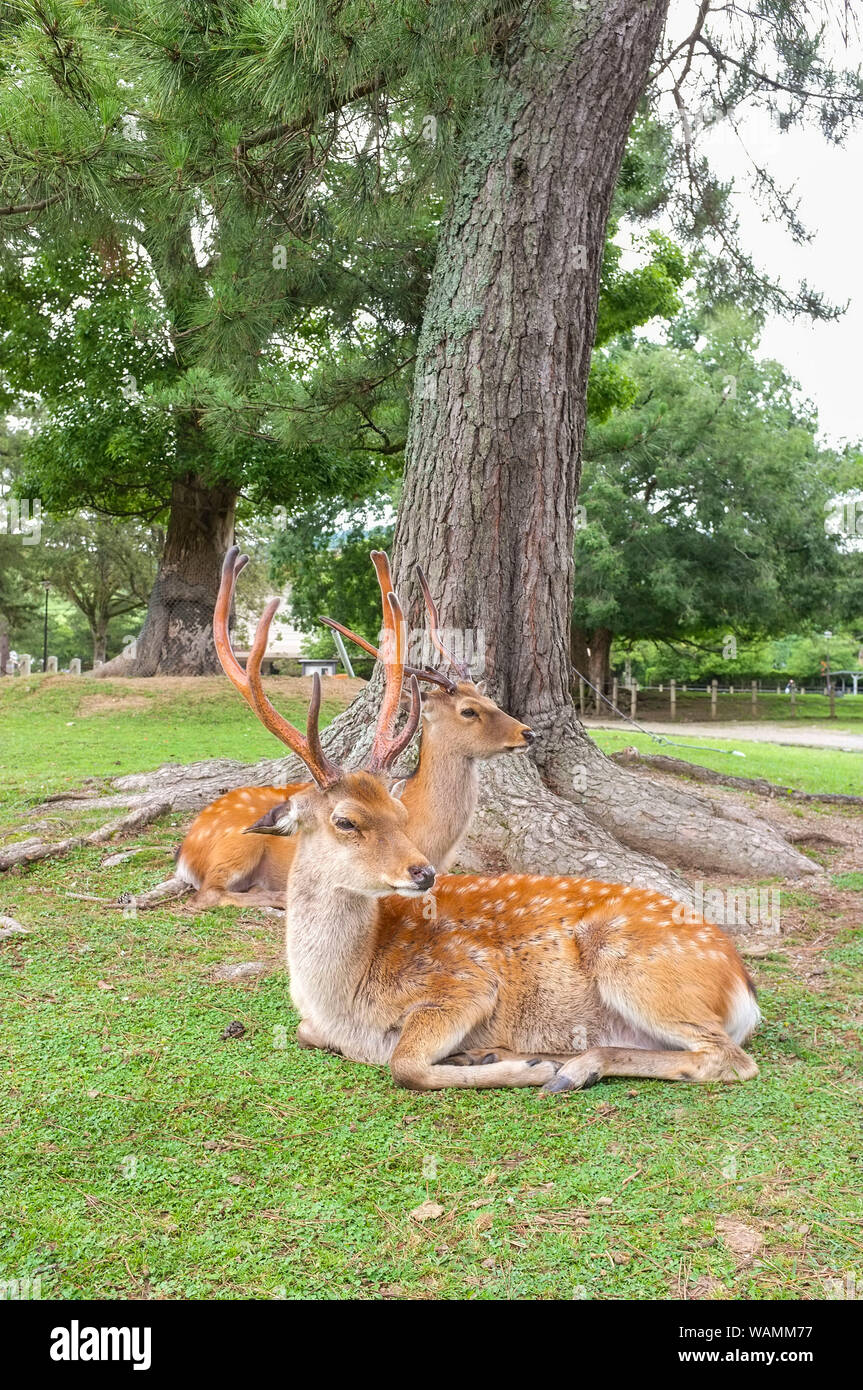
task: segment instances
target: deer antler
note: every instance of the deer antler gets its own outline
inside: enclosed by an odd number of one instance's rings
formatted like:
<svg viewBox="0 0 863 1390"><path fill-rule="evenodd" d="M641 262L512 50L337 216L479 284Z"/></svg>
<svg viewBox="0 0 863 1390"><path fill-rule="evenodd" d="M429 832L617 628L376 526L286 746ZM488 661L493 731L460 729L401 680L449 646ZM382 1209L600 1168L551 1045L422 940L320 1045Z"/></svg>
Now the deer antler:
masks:
<svg viewBox="0 0 863 1390"><path fill-rule="evenodd" d="M457 661L444 645L440 637L438 608L433 599L425 576L421 567L417 563L415 570L423 595L428 616L429 632L433 644L445 661L453 670L460 680L471 681L471 675L469 663Z"/></svg>
<svg viewBox="0 0 863 1390"><path fill-rule="evenodd" d="M320 678L315 674L307 722L307 732L305 737L277 712L263 692L260 669L267 645L271 621L280 603L277 599L269 602L260 618L245 672L233 652L228 631L228 618L237 577L248 562L248 557L239 555L237 546L227 552L223 566L221 583L214 616L214 637L217 653L225 673L268 730L300 757L319 786L324 789L336 783L342 775L339 767L327 757L321 746L318 728L321 694Z"/></svg>
<svg viewBox="0 0 863 1390"><path fill-rule="evenodd" d="M384 552L374 550L371 555L377 574L382 597L383 625L382 649L380 655L385 674L385 688L368 765L369 771L382 771L390 766L409 743L418 726L421 710L420 693L416 674L410 674L411 705L408 718L400 734L394 735L393 731L400 703L405 667L406 632L404 616L398 600L392 589L392 578L388 558Z"/></svg>

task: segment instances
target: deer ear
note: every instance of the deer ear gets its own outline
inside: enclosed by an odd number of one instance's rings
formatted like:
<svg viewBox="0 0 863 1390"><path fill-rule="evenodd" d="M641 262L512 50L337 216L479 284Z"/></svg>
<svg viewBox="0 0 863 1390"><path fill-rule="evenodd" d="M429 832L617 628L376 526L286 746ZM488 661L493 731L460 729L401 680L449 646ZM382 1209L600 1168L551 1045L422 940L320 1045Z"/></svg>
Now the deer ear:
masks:
<svg viewBox="0 0 863 1390"><path fill-rule="evenodd" d="M400 779L391 786L390 791L391 797L396 800L400 800L406 785L406 779Z"/></svg>
<svg viewBox="0 0 863 1390"><path fill-rule="evenodd" d="M479 694L482 695L486 694L487 684L485 680L482 680L476 683L476 688Z"/></svg>
<svg viewBox="0 0 863 1390"><path fill-rule="evenodd" d="M292 798L272 808L252 826L246 828L242 833L255 834L283 835L288 836L294 833L297 828L297 813Z"/></svg>

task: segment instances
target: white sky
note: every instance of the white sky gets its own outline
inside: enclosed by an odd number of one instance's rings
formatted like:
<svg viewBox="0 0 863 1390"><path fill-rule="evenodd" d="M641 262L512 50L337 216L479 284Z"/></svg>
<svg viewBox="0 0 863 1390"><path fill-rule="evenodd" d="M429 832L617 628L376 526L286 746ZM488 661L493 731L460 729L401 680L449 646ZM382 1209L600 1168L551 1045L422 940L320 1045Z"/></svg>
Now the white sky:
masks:
<svg viewBox="0 0 863 1390"><path fill-rule="evenodd" d="M840 148L829 144L816 130L796 128L781 134L763 113L751 107L735 113L749 153L770 170L782 190L796 186L800 219L814 237L809 244L797 245L782 225L765 220L765 213L748 191L749 162L730 126L721 124L696 140L717 175L738 185L735 205L740 221L741 242L758 266L792 290L803 280L834 304L849 304L843 317L830 324L814 324L808 319L771 318L762 336L762 353L782 362L817 406L823 442L863 441L863 382L861 376L863 333L863 123ZM860 0L849 7L858 18L857 30L849 25L846 47L843 0L835 0L828 25L831 54L837 67L856 68L863 63L863 45ZM691 32L697 0L671 0L668 34L676 41Z"/></svg>
<svg viewBox="0 0 863 1390"><path fill-rule="evenodd" d="M791 289L804 279L832 302L849 306L838 322L814 324L810 319L770 318L762 337L762 352L783 362L818 408L822 436L827 443L863 440L863 139L863 129L856 130L843 148L830 145L816 131L796 130L781 134L758 112L743 123L749 149L775 176L783 189L796 184L800 218L814 237L809 244L797 245L782 225L764 220L764 211L743 192L746 159L733 135L711 136L704 148L719 176L738 175L743 195L736 199L742 243L760 266Z"/></svg>

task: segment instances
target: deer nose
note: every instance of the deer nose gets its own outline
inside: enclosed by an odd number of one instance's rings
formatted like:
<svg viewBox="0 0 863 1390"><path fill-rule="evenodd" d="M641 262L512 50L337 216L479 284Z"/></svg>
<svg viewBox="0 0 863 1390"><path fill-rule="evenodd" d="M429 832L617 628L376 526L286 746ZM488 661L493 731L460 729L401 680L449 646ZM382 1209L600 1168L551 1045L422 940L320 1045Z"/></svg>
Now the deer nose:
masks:
<svg viewBox="0 0 863 1390"><path fill-rule="evenodd" d="M522 736L525 743L531 744L536 740L536 736L533 730L529 728L524 728L522 731Z"/></svg>
<svg viewBox="0 0 863 1390"><path fill-rule="evenodd" d="M408 874L413 883L419 888L424 891L430 889L433 885L435 881L435 869L431 865L425 864L413 865L408 868Z"/></svg>

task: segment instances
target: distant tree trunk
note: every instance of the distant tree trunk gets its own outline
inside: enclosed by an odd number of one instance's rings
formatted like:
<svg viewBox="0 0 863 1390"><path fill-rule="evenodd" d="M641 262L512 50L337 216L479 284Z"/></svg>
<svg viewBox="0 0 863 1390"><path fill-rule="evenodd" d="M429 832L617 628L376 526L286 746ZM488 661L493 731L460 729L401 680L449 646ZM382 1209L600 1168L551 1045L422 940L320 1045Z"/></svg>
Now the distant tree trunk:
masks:
<svg viewBox="0 0 863 1390"><path fill-rule="evenodd" d="M7 665L9 660L10 640L8 631L4 624L0 621L0 676L5 676Z"/></svg>
<svg viewBox="0 0 863 1390"><path fill-rule="evenodd" d="M104 663L106 659L107 637L107 626L98 628L91 628L91 636L93 644L93 663L94 669L99 665Z"/></svg>
<svg viewBox="0 0 863 1390"><path fill-rule="evenodd" d="M212 641L212 621L224 553L233 542L236 501L236 490L225 485L208 486L199 475L189 474L173 484L170 518L164 549L134 660L119 656L99 669L98 676L208 675L221 671Z"/></svg>
<svg viewBox="0 0 863 1390"><path fill-rule="evenodd" d="M590 636L590 670L589 679L595 690L603 694L609 694L610 674L610 657L612 634L607 628L596 628Z"/></svg>
<svg viewBox="0 0 863 1390"><path fill-rule="evenodd" d="M570 630L570 660L576 680L580 676L589 677L590 654L589 649L589 634L572 620Z"/></svg>

